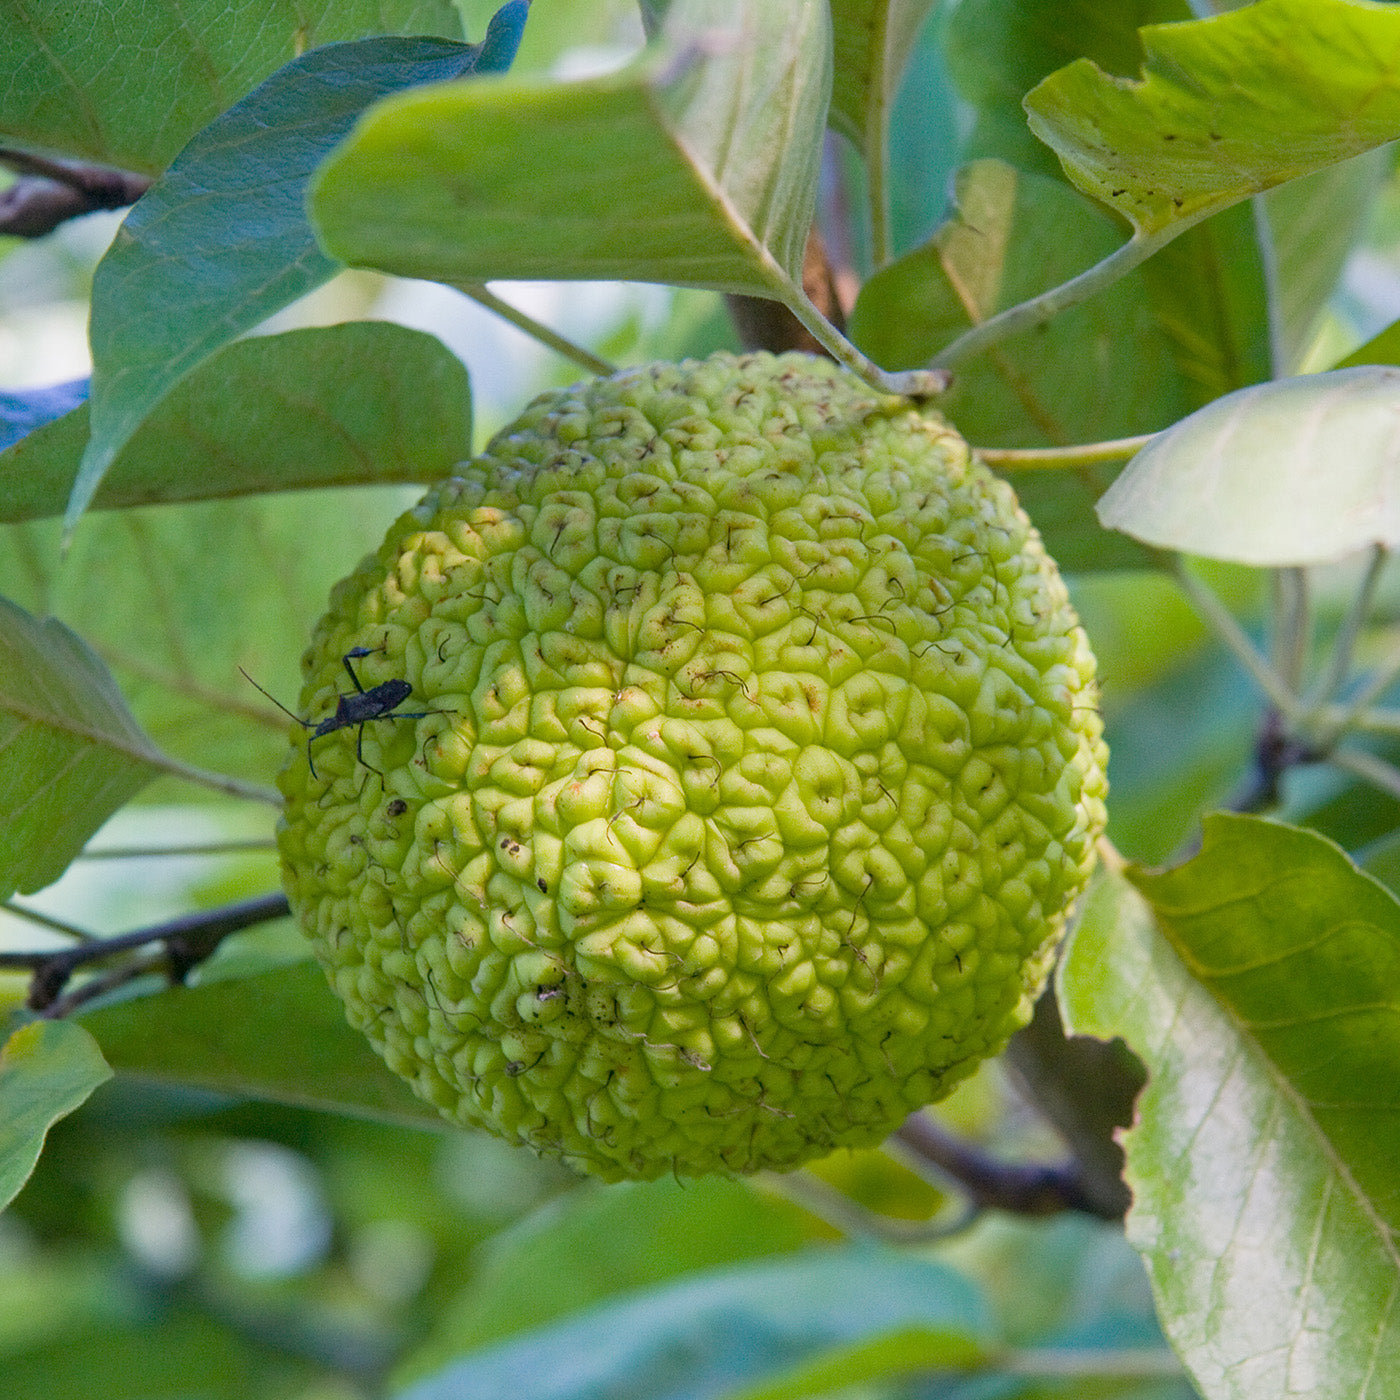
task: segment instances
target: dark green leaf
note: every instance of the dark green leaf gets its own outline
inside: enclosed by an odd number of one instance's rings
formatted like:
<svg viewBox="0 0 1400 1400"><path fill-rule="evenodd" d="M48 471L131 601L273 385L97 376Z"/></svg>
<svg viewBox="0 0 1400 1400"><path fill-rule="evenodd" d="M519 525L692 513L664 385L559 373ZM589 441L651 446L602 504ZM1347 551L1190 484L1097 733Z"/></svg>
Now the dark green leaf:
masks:
<svg viewBox="0 0 1400 1400"><path fill-rule="evenodd" d="M785 299L795 296L814 202L831 69L827 7L802 0L772 0L759 7L740 0L678 0L668 10L663 42L631 67L605 78L564 84L512 78L431 88L388 99L369 113L322 170L312 191L312 210L328 251L349 263L450 282L513 278L663 281Z"/></svg>
<svg viewBox="0 0 1400 1400"><path fill-rule="evenodd" d="M0 899L40 889L57 878L102 823L160 771L162 756L132 717L106 666L82 639L54 618L38 619L0 597L0 752Z"/></svg>
<svg viewBox="0 0 1400 1400"><path fill-rule="evenodd" d="M430 1337L399 1370L402 1383L433 1372L471 1349L553 1321L615 1295L695 1271L796 1250L812 1239L810 1217L777 1196L744 1182L711 1177L681 1184L671 1180L575 1190L494 1241L481 1262L481 1269L446 1312Z"/></svg>
<svg viewBox="0 0 1400 1400"><path fill-rule="evenodd" d="M1141 31L1146 60L1142 79L1118 79L1082 58L1047 78L1025 98L1031 129L1055 151L1075 184L1116 210L1143 234L1195 221L1250 196L1389 142L1400 135L1400 13L1387 4L1358 4L1351 0L1262 0L1232 12L1191 23L1151 26Z"/></svg>
<svg viewBox="0 0 1400 1400"><path fill-rule="evenodd" d="M949 68L961 93L974 110L977 120L967 140L964 158L999 157L1024 170L1059 176L1061 168L1052 154L1032 134L1021 105L1024 95L1049 74L1078 58L1086 58L1109 73L1136 74L1144 56L1137 30L1143 25L1191 18L1188 0L1009 0L961 0L949 14L946 44Z"/></svg>
<svg viewBox="0 0 1400 1400"><path fill-rule="evenodd" d="M376 1057L364 1036L351 1027L318 966L304 961L247 978L219 981L108 1006L83 1018L113 1070L145 1079L431 1129L445 1128L441 1115L422 1101Z"/></svg>
<svg viewBox="0 0 1400 1400"><path fill-rule="evenodd" d="M1152 440L1123 470L1098 504L1101 522L1146 543L1169 549L1259 566L1303 565L1335 560L1376 543L1394 548L1400 541L1400 501L1395 497L1395 409L1400 390L1400 369L1372 365L1256 385L1218 399Z"/></svg>
<svg viewBox="0 0 1400 1400"><path fill-rule="evenodd" d="M190 371L233 338L328 279L339 266L316 246L305 212L306 185L314 169L365 109L386 93L421 83L471 74L484 54L506 63L514 48L492 32L481 46L427 39L378 39L329 46L296 59L199 134L132 210L94 275L91 324L94 370L90 406L90 438L69 504L66 523L71 531L116 456L154 406Z"/></svg>
<svg viewBox="0 0 1400 1400"><path fill-rule="evenodd" d="M569 1320L485 1349L401 1393L401 1400L494 1400L504 1395L533 1400L708 1400L795 1366L835 1346L910 1329L930 1329L978 1339L989 1326L980 1297L962 1276L936 1263L871 1245L808 1252L793 1258L703 1274L604 1305Z"/></svg>
<svg viewBox="0 0 1400 1400"><path fill-rule="evenodd" d="M831 124L850 138L869 160L883 150L893 101L916 37L937 0L831 0L835 70L831 102Z"/></svg>
<svg viewBox="0 0 1400 1400"><path fill-rule="evenodd" d="M193 11L183 0L107 0L102 4L9 6L5 13L6 81L0 96L0 129L6 140L150 174L163 170L192 136L278 68L310 48L379 33L462 37L461 18L451 0L261 0L256 4L203 4Z"/></svg>
<svg viewBox="0 0 1400 1400"><path fill-rule="evenodd" d="M1252 818L1208 817L1200 856L1165 874L1108 875L1097 883L1062 970L1061 989L1067 1022L1078 1033L1124 1037L1146 1063L1150 1079L1125 1142L1134 1201L1128 1235L1146 1259L1165 1330L1209 1400L1303 1392L1318 1395L1387 1395L1400 1368L1400 1330L1390 1303L1400 1286L1395 1230L1400 1221L1400 904L1327 840L1305 831Z"/></svg>
<svg viewBox="0 0 1400 1400"><path fill-rule="evenodd" d="M111 1073L91 1035L78 1026L64 1021L37 1021L16 1030L0 1049L0 1210L7 1206L27 1181L40 1154L48 1129L59 1119L76 1110Z"/></svg>
<svg viewBox="0 0 1400 1400"><path fill-rule="evenodd" d="M921 365L957 334L1004 308L1061 283L1112 250L1120 240L1110 221L1059 181L1024 174L999 161L985 160L963 169L958 179L956 212L929 243L876 274L862 289L851 319L852 336L876 361L893 369ZM959 364L953 387L938 405L976 445L988 447L1060 445L1132 434L1169 424L1191 408L1191 389L1177 372L1138 273L1049 323ZM1112 467L1089 473L1023 473L1012 476L1024 503L1062 566L1074 570L1143 566L1147 556L1099 527L1092 503L1112 478Z"/></svg>
<svg viewBox="0 0 1400 1400"><path fill-rule="evenodd" d="M470 394L465 367L434 337L387 323L349 323L239 340L213 355L172 390L128 440L93 498L96 509L215 498L333 485L431 481L444 476L470 453ZM88 435L88 410L84 405L30 434L0 456L0 522L62 514Z"/></svg>

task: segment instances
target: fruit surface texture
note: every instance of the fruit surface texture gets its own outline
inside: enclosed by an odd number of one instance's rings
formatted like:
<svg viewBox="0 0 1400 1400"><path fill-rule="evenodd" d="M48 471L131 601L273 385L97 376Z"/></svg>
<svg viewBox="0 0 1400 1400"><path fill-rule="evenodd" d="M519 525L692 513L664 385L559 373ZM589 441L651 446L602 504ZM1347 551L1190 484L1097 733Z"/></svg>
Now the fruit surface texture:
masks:
<svg viewBox="0 0 1400 1400"><path fill-rule="evenodd" d="M877 392L836 365L793 353L650 365L547 395L391 528L383 547L336 588L304 661L303 716L323 719L349 687L342 658L356 651L361 684L410 683L401 711L293 744L280 780L287 804L279 840L291 901L350 1017L398 1073L450 1119L487 1128L605 1179L790 1168L839 1146L872 1144L967 1075L1024 1021L1089 870L1104 821L1105 763L1092 657L1056 569L1013 497L937 414Z"/></svg>

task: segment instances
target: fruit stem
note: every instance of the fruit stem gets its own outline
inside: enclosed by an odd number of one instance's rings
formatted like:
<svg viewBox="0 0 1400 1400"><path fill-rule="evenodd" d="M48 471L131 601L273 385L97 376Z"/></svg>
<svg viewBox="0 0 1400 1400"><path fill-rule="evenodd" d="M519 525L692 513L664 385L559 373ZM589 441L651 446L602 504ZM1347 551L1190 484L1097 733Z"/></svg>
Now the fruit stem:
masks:
<svg viewBox="0 0 1400 1400"><path fill-rule="evenodd" d="M616 366L594 354L496 296L483 283L469 282L447 282L478 304L589 372L603 376L610 376L616 372Z"/></svg>
<svg viewBox="0 0 1400 1400"><path fill-rule="evenodd" d="M783 282L781 300L824 350L834 359L873 387L883 392L918 400L934 397L946 391L952 377L941 368L892 372L884 370L863 354L841 333L800 288L789 280Z"/></svg>
<svg viewBox="0 0 1400 1400"><path fill-rule="evenodd" d="M1182 556L1176 555L1173 560L1173 569L1178 582L1204 620L1220 640L1233 654L1284 719L1290 729L1296 729L1301 717L1299 700L1270 662L1258 649L1219 598L1189 570Z"/></svg>

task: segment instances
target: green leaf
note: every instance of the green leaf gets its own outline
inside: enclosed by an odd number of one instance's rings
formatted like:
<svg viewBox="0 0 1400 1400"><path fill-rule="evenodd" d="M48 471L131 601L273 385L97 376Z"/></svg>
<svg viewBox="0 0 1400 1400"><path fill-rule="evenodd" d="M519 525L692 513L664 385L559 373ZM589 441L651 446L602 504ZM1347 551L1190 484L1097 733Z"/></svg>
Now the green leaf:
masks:
<svg viewBox="0 0 1400 1400"><path fill-rule="evenodd" d="M1264 0L1219 16L1184 24L1149 26L1140 32L1146 56L1142 79L1114 78L1081 58L1043 81L1025 99L1031 129L1056 152L1074 183L1121 214L1142 235L1193 222L1250 196L1389 142L1400 134L1400 14L1389 4L1363 4L1350 0Z"/></svg>
<svg viewBox="0 0 1400 1400"><path fill-rule="evenodd" d="M797 1250L812 1239L811 1220L798 1207L746 1182L713 1177L682 1183L667 1181L587 1187L573 1191L496 1238L484 1252L478 1272L441 1316L429 1339L400 1368L397 1378L402 1384L437 1370L471 1349L559 1319L612 1296L700 1270Z"/></svg>
<svg viewBox="0 0 1400 1400"><path fill-rule="evenodd" d="M425 482L446 476L470 451L470 392L465 368L435 337L387 323L348 323L239 340L219 351L176 386L127 441L92 501L96 509L227 497L332 485ZM88 435L88 409L84 405L36 430L0 456L0 522L62 514Z"/></svg>
<svg viewBox="0 0 1400 1400"><path fill-rule="evenodd" d="M419 83L472 73L483 56L507 64L514 46L502 40L494 26L481 46L426 39L374 39L315 50L288 65L194 138L171 167L133 208L94 274L90 336L94 363L89 438L65 520L70 532L122 448L157 403L188 373L233 338L330 278L339 267L317 247L307 220L304 198L311 173L365 109L386 93ZM507 36L518 1L497 15Z"/></svg>
<svg viewBox="0 0 1400 1400"><path fill-rule="evenodd" d="M327 250L348 263L453 283L512 278L639 280L708 287L787 300L798 297L803 253L814 205L831 71L828 7L803 0L677 0L668 10L663 42L620 73L584 82L553 83L507 77L427 88L388 99L369 112L321 171L312 189L312 211Z"/></svg>
<svg viewBox="0 0 1400 1400"><path fill-rule="evenodd" d="M1144 58L1138 28L1154 23L1188 19L1192 11L1185 0L1044 0L961 0L949 15L946 43L949 67L962 95L974 109L976 121L967 141L965 158L999 157L1027 171L1059 176L1061 170L1052 153L1032 135L1021 106L1024 95L1051 73L1075 59L1084 58L1110 73L1135 74Z"/></svg>
<svg viewBox="0 0 1400 1400"><path fill-rule="evenodd" d="M1061 972L1062 1006L1074 1032L1126 1039L1150 1071L1135 1126L1123 1137L1134 1198L1127 1234L1146 1259L1164 1328L1206 1397L1390 1394L1400 1369L1400 1332L1390 1303L1400 1286L1395 1230L1400 1223L1400 1017L1400 904L1331 843L1312 833L1252 818L1208 817L1200 855L1166 874L1105 875L1096 885Z"/></svg>
<svg viewBox="0 0 1400 1400"><path fill-rule="evenodd" d="M267 784L287 752L287 724L239 673L239 666L293 706L300 686L297 661L332 585L381 542L387 524L420 494L415 488L377 487L299 492L97 513L88 517L60 563L60 525L56 519L0 527L0 591L33 611L50 612L99 645L140 725L164 753L195 765ZM207 789L182 788L179 801L207 800ZM170 800L170 790L159 784L151 792Z"/></svg>
<svg viewBox="0 0 1400 1400"><path fill-rule="evenodd" d="M114 1004L85 1015L83 1022L116 1072L150 1080L441 1131L446 1125L436 1110L419 1099L374 1053L363 1035L351 1027L319 967L304 961L246 978L215 981Z"/></svg>
<svg viewBox="0 0 1400 1400"><path fill-rule="evenodd" d="M1270 190L1263 199L1274 249L1281 373L1296 373L1311 347L1320 319L1342 275L1348 257L1365 231L1367 222L1394 158L1389 150L1377 150Z"/></svg>
<svg viewBox="0 0 1400 1400"><path fill-rule="evenodd" d="M778 1378L733 1392L728 1400L804 1400L875 1381L945 1370L983 1369L992 1358L985 1346L965 1333L934 1328L906 1328L836 1347L792 1368Z"/></svg>
<svg viewBox="0 0 1400 1400"><path fill-rule="evenodd" d="M1400 388L1400 370L1371 365L1261 384L1220 398L1158 436L1133 458L1098 503L1101 523L1154 546L1259 566L1303 565L1334 560L1377 543L1393 548L1400 543L1400 503L1393 489L1396 466L1395 408Z"/></svg>
<svg viewBox="0 0 1400 1400"><path fill-rule="evenodd" d="M1334 366L1339 369L1370 365L1391 365L1400 364L1400 322L1396 320Z"/></svg>
<svg viewBox="0 0 1400 1400"><path fill-rule="evenodd" d="M53 618L40 620L0 597L0 752L0 899L40 889L58 877L101 824L162 769L162 756L132 717L106 666L75 633Z"/></svg>
<svg viewBox="0 0 1400 1400"><path fill-rule="evenodd" d="M524 1400L594 1400L600 1396L645 1396L649 1400L709 1400L795 1366L839 1345L911 1329L929 1329L978 1338L989 1325L980 1297L961 1275L932 1261L868 1244L809 1252L796 1257L696 1275L598 1307L550 1327L539 1329L480 1351L400 1394L400 1400L494 1400L506 1394Z"/></svg>
<svg viewBox="0 0 1400 1400"><path fill-rule="evenodd" d="M999 161L984 159L959 172L955 214L928 243L876 274L863 286L851 318L851 335L866 353L891 369L923 364L954 336L996 312L1061 283L1112 250L1120 240L1110 220L1059 181L1022 173ZM1190 410L1193 393L1173 364L1172 348L1158 326L1140 272L1037 329L1003 341L990 351L961 362L952 387L938 405L977 446L1014 447L1057 445L1115 437L1166 426ZM1012 480L1061 566L1074 570L1144 566L1146 553L1102 530L1093 515L1093 501L1113 477L1113 467L1088 473L1018 474Z"/></svg>
<svg viewBox="0 0 1400 1400"><path fill-rule="evenodd" d="M194 10L182 0L108 0L102 4L10 6L5 15L6 74L0 97L0 132L9 141L150 174L161 172L195 133L280 67L308 49L382 32L462 38L460 14L450 0L261 0L256 4L201 4Z"/></svg>
<svg viewBox="0 0 1400 1400"><path fill-rule="evenodd" d="M77 1108L112 1074L92 1037L78 1025L60 1021L35 1021L15 1031L0 1049L0 1211L10 1203L27 1181L37 1161L50 1126Z"/></svg>
<svg viewBox="0 0 1400 1400"><path fill-rule="evenodd" d="M938 0L831 0L835 68L831 102L831 125L848 136L869 159L872 149L885 142L890 108L919 31Z"/></svg>

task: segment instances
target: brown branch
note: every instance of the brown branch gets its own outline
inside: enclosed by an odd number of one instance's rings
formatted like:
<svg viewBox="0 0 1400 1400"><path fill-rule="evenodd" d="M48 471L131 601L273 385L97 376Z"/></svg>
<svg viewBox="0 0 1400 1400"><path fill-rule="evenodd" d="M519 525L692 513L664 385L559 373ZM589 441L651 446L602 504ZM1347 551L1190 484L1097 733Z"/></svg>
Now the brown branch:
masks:
<svg viewBox="0 0 1400 1400"><path fill-rule="evenodd" d="M109 938L92 940L59 950L0 952L0 969L33 969L27 1006L51 1020L65 1016L81 1005L145 973L160 972L176 985L184 982L193 968L211 956L225 937L257 924L286 916L291 912L285 895L278 892L212 910L191 913L166 922ZM78 969L116 959L113 966L64 995L64 989ZM142 952L152 944L164 945L157 951Z"/></svg>
<svg viewBox="0 0 1400 1400"><path fill-rule="evenodd" d="M739 294L727 294L726 302L739 339L745 349L778 352L796 350L823 356L827 353L788 308L778 302ZM810 300L839 331L845 328L845 309L838 288L838 279L827 257L821 235L814 227L808 239L804 255L803 288Z"/></svg>
<svg viewBox="0 0 1400 1400"><path fill-rule="evenodd" d="M120 209L135 202L152 183L147 176L102 166L58 161L12 148L0 147L0 162L21 176L12 186L0 192L0 234L26 238L42 237L68 220L100 210Z"/></svg>
<svg viewBox="0 0 1400 1400"><path fill-rule="evenodd" d="M977 1146L946 1131L933 1117L916 1113L894 1133L894 1138L919 1159L953 1180L974 1207L1037 1217L1073 1210L1108 1219L1118 1219L1122 1211L1108 1210L1091 1195L1077 1161L1057 1163L1014 1163L993 1158Z"/></svg>

